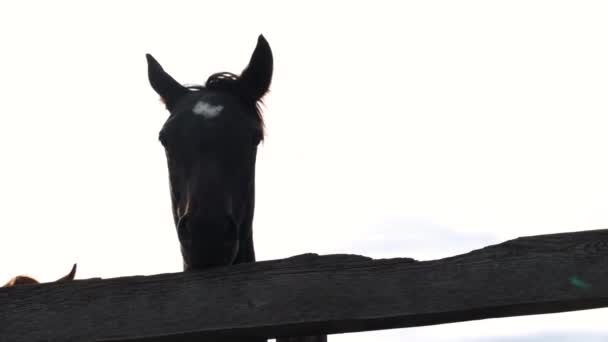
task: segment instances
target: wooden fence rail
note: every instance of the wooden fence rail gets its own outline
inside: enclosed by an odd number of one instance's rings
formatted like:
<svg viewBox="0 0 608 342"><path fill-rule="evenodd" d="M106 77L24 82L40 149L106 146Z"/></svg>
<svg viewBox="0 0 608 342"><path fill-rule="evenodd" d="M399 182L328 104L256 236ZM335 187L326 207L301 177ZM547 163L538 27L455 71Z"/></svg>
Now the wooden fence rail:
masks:
<svg viewBox="0 0 608 342"><path fill-rule="evenodd" d="M317 335L436 324L489 318L582 310L608 306L608 229L520 238L450 258L421 262L406 258L374 260L363 256L306 254L286 259L245 264L197 273L179 273L97 280L82 280L66 284L46 284L0 289L0 341L219 341L251 336L266 338Z"/></svg>

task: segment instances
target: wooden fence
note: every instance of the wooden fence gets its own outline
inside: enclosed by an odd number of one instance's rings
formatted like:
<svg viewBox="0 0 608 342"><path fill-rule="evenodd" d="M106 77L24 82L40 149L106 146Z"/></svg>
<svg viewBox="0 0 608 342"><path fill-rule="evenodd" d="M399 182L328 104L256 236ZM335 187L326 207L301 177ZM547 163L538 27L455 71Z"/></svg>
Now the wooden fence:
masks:
<svg viewBox="0 0 608 342"><path fill-rule="evenodd" d="M329 334L409 327L500 317L550 313L608 307L608 229L520 238L445 259L420 262L407 258L373 260L365 256L305 254L285 259L244 264L196 273L180 273L107 279L79 280L71 283L43 284L0 289L0 341L115 341L222 341L248 337L272 338Z"/></svg>

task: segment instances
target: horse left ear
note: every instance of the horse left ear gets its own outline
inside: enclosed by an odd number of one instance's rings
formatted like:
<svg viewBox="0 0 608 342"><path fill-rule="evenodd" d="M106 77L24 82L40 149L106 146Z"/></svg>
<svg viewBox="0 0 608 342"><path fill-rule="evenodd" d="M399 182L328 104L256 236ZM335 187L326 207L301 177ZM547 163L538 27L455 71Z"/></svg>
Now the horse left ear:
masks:
<svg viewBox="0 0 608 342"><path fill-rule="evenodd" d="M167 73L151 54L146 54L146 57L148 65L148 75L149 81L152 87L161 98L166 105L167 109L171 110L178 100L182 96L188 92L188 89L183 86Z"/></svg>
<svg viewBox="0 0 608 342"><path fill-rule="evenodd" d="M256 101L261 99L268 91L271 83L273 71L273 57L272 52L268 43L264 37L261 34L258 38L256 47L252 55L248 65L241 74L240 79L242 83L244 91L246 91L248 96Z"/></svg>

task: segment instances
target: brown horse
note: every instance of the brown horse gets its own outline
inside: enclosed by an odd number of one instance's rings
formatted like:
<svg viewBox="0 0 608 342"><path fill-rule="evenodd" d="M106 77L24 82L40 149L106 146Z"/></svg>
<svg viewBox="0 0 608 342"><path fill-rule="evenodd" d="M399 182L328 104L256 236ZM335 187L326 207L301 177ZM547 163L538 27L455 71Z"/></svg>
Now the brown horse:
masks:
<svg viewBox="0 0 608 342"><path fill-rule="evenodd" d="M36 284L40 284L37 280L31 277L23 275L20 275L13 278L6 283L3 287L11 287L21 285ZM55 281L56 282L63 282L70 281L74 280L75 275L77 266L78 265L74 264L70 272L65 276Z"/></svg>

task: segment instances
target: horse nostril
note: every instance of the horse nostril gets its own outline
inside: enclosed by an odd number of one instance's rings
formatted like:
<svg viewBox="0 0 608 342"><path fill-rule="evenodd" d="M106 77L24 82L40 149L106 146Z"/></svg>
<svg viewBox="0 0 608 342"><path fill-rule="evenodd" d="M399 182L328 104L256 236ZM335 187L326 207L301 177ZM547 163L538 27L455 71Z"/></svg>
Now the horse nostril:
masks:
<svg viewBox="0 0 608 342"><path fill-rule="evenodd" d="M177 227L178 236L180 240L189 240L192 238L191 229L188 223L190 219L190 215L186 214L182 216L179 219Z"/></svg>
<svg viewBox="0 0 608 342"><path fill-rule="evenodd" d="M236 240L238 239L238 226L236 220L233 215L227 215L226 220L226 224L227 234L228 232L227 238L233 239Z"/></svg>

